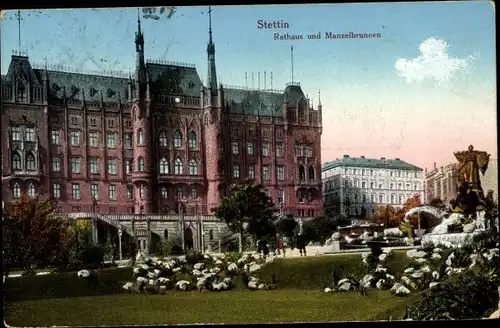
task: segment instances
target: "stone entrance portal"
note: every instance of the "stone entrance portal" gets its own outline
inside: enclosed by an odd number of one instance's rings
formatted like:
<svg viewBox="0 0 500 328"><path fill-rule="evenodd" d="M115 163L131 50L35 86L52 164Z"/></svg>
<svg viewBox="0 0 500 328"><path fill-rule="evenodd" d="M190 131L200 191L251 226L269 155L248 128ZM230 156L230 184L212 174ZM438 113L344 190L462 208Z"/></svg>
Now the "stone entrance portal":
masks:
<svg viewBox="0 0 500 328"><path fill-rule="evenodd" d="M188 227L185 229L184 236L184 240L185 250L193 249L194 247L193 231L192 231L190 227Z"/></svg>

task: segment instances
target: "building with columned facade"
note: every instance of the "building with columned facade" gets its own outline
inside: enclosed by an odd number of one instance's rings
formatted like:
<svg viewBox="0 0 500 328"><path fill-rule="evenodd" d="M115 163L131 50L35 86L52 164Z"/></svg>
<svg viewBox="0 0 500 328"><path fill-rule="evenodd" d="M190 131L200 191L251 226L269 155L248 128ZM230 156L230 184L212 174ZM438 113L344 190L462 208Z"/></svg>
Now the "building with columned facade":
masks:
<svg viewBox="0 0 500 328"><path fill-rule="evenodd" d="M458 163L452 163L438 168L434 162L434 169L430 171L425 170L425 179L426 203L428 203L434 199L440 199L447 205L449 205L449 201L456 198L458 185Z"/></svg>
<svg viewBox="0 0 500 328"><path fill-rule="evenodd" d="M283 212L297 216L310 217L322 215L321 160L322 107L320 101L315 109L297 82L289 82L283 91L227 87L217 81L215 50L210 23L207 49L208 77L206 83L202 82L195 67L188 64L146 61L147 43L139 19L135 39L136 64L133 75L128 78L82 74L44 68L33 68L27 55L13 54L7 73L1 80L2 114L2 171L11 178L3 184L2 198L8 202L17 199L24 191L30 196L57 199L59 212L72 214L91 213L129 220L126 214L145 215L159 222L173 222L168 226L182 236L183 227L178 225L179 217L208 217L222 198L228 195L231 185L251 180L264 185L268 194ZM193 226L190 237L202 228ZM124 51L131 48L125 44Z"/></svg>
<svg viewBox="0 0 500 328"><path fill-rule="evenodd" d="M399 209L410 198L417 194L424 200L424 182L422 169L416 166L403 161L399 158L389 159L383 157L379 159L361 157L351 157L345 154L343 157L324 164L322 170L325 215L343 215L355 219L361 219L369 217L378 205L391 205Z"/></svg>

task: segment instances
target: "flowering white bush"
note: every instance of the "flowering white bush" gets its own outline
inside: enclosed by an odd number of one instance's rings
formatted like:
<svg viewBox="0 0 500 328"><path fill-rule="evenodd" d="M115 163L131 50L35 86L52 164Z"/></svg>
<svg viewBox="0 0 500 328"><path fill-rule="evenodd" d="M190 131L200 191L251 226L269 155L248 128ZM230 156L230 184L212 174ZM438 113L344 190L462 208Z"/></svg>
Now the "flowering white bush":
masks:
<svg viewBox="0 0 500 328"><path fill-rule="evenodd" d="M128 282L122 287L128 291L154 293L164 293L170 290L174 290L187 291L197 289L200 291L221 291L230 290L233 284L235 278L239 275L249 275L258 272L262 267L264 260L257 254L246 254L237 259L226 259L225 255L213 256L207 254L195 264L189 264L186 260L176 259L162 259L158 260L146 259L144 264L139 264L133 268L133 272L136 282ZM250 277L247 287L251 290L264 289L270 289L274 287L269 284L261 283L257 277Z"/></svg>
<svg viewBox="0 0 500 328"><path fill-rule="evenodd" d="M82 279L86 279L86 278L90 277L91 274L89 270L84 270L86 269L82 270L81 270L77 272L77 276Z"/></svg>

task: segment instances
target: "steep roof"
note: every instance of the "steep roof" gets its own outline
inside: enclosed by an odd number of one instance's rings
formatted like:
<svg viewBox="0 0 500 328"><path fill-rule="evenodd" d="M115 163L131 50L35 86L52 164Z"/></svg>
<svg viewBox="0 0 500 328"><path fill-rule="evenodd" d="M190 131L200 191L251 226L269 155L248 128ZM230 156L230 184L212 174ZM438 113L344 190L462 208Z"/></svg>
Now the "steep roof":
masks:
<svg viewBox="0 0 500 328"><path fill-rule="evenodd" d="M279 93L260 90L249 90L232 88L224 89L224 98L229 107L229 114L240 114L281 117L283 116L282 107L284 99L283 93Z"/></svg>
<svg viewBox="0 0 500 328"><path fill-rule="evenodd" d="M193 66L183 66L167 64L161 64L147 63L146 68L149 74L150 84L150 89L152 93L160 94L179 95L195 97L199 97L202 84L202 82L195 67Z"/></svg>
<svg viewBox="0 0 500 328"><path fill-rule="evenodd" d="M386 158L377 159L361 157L348 157L344 156L343 158L337 159L333 161L323 164L322 171L325 171L337 167L354 167L375 168L392 169L403 170L422 171L422 169L412 164L410 164L397 158L395 159L384 159Z"/></svg>

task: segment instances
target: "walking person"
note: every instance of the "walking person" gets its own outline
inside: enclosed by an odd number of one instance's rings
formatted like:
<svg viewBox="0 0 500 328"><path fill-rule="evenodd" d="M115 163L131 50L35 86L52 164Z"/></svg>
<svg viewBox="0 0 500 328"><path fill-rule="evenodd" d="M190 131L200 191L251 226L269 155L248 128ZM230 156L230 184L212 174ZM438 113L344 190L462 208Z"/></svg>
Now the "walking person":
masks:
<svg viewBox="0 0 500 328"><path fill-rule="evenodd" d="M285 252L284 241L282 237L278 234L277 235L277 246L276 244L277 254L280 255L281 255L281 250L283 253L283 257L285 257Z"/></svg>
<svg viewBox="0 0 500 328"><path fill-rule="evenodd" d="M297 245L299 249L300 255L301 256L307 256L306 251L304 237L303 235L299 233L299 235L297 237Z"/></svg>
<svg viewBox="0 0 500 328"><path fill-rule="evenodd" d="M262 243L263 257L265 261L266 259L269 254L269 249L267 241L263 240L262 241L263 245Z"/></svg>

